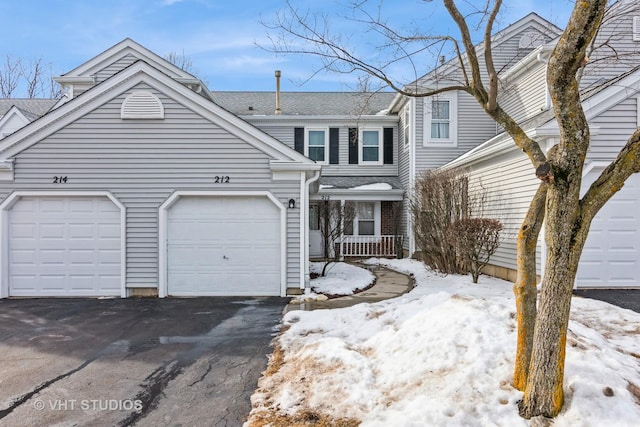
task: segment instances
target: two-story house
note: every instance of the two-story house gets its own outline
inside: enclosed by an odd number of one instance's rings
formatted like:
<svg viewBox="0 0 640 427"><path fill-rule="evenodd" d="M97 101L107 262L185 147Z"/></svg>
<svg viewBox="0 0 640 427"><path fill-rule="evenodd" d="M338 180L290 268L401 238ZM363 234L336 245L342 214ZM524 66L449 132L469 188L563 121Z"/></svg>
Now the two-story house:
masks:
<svg viewBox="0 0 640 427"><path fill-rule="evenodd" d="M388 110L399 117L400 146L399 151L401 181L409 193L414 188L416 179L425 171L440 168L502 132L495 122L485 112L472 96L461 90L455 90L428 97L409 97L398 95ZM521 71L530 65L520 65L523 58L536 54L538 48L561 34L561 30L535 13L531 13L495 34L493 38L493 57L496 69L502 75ZM457 58L452 58L424 76L411 86L417 86L417 91L423 93L448 86L458 86L462 72ZM514 85L520 85L526 89L516 91L532 107L516 106L509 110L518 110L515 117L522 118L528 108L538 108L548 102L544 92L541 100L534 88L542 82L519 79ZM406 228L408 236L406 248L411 256L417 249L412 230L410 208L405 209ZM477 46L478 62L483 63L484 46ZM545 67L541 63L535 65L541 69ZM532 92L537 94L531 99Z"/></svg>
<svg viewBox="0 0 640 427"><path fill-rule="evenodd" d="M637 2L622 0L609 9L594 45L601 47L591 53L587 65L581 72L581 83L583 106L590 125L591 142L584 168L582 186L584 193L609 163L615 158L630 136L640 125L640 71L637 65L640 58L640 14ZM461 156L451 160L444 167L459 167L468 171L471 179L483 186L489 193L486 215L499 219L505 224L504 240L487 271L491 274L515 281L516 236L529 204L539 184L529 160L505 133L499 133ZM640 273L640 174L633 174L623 186L594 218L578 269L575 286L587 288L639 287ZM560 137L546 85L546 72L547 60L555 45L555 40L540 45L500 75L504 91L499 101L503 108L519 121L526 132L538 140L545 150L551 148ZM542 235L538 244L538 274L543 275L546 250Z"/></svg>
<svg viewBox="0 0 640 427"><path fill-rule="evenodd" d="M322 166L322 174L319 180L319 190L311 195L308 214L309 232L309 256L313 258L322 257L325 248L321 230L322 204L331 201L338 201L343 204L352 204L355 218L347 223L347 228L338 239L340 254L344 256L395 256L394 240L401 231L396 228L396 217L401 211L393 203L402 203L405 190L399 178L397 116L388 114L387 109L394 97L394 93L384 92L375 93L295 92L214 92L215 99L221 106L314 161Z"/></svg>
<svg viewBox="0 0 640 427"><path fill-rule="evenodd" d="M49 112L0 140L0 296L127 296L284 295L304 291L309 285L309 258L322 255L319 215L321 205L332 200L355 207L356 217L340 238L341 255L394 255L395 245L382 244L403 230L407 236L405 249L411 254L415 251L409 203L414 182L424 170L462 166L491 193L485 213L505 223L504 241L488 273L507 278L514 278L515 235L537 183L527 159L466 92L458 91L427 98L409 98L389 93L330 93L280 92L277 76L270 92L211 92L200 80L127 38L57 79L67 91ZM532 13L494 35L494 58L499 68L503 95L498 102L549 148L558 136L545 86L545 62L561 30ZM640 272L640 182L635 174L595 220L578 277L578 286L636 286ZM634 68L604 67L584 74L584 101L593 139L585 172L585 187L613 157L639 123L640 73ZM615 24L615 41L620 50L637 49L640 17L622 13ZM446 62L416 82L423 88L434 88L456 78L459 70L454 61Z"/></svg>

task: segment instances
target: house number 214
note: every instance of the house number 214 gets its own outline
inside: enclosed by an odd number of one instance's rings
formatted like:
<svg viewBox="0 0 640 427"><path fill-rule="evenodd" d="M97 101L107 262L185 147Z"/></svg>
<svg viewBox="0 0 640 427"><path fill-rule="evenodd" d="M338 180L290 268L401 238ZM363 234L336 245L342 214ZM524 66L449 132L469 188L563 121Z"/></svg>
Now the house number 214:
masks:
<svg viewBox="0 0 640 427"><path fill-rule="evenodd" d="M66 176L54 176L53 178L53 182L54 184L58 184L67 183L68 179L68 177Z"/></svg>

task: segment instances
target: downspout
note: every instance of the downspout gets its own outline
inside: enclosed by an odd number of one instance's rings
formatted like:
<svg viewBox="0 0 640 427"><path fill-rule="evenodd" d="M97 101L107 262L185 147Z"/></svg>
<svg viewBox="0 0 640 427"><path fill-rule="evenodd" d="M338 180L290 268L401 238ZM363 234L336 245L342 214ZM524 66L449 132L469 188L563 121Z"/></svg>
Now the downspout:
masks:
<svg viewBox="0 0 640 427"><path fill-rule="evenodd" d="M411 114L410 121L411 119L410 133L411 131L409 150L409 183L407 207L408 214L407 223L407 232L409 240L409 257L412 257L416 250L414 227L412 215L411 204L414 193L416 174L416 148L417 140L415 142L417 122L417 103L416 98L411 98L410 102Z"/></svg>
<svg viewBox="0 0 640 427"><path fill-rule="evenodd" d="M320 178L321 170L316 170L313 176L306 180L301 188L301 200L303 201L300 214L300 222L302 241L301 255L303 258L301 265L305 266L301 272L301 281L304 285L304 290L305 294L310 293L310 273L309 250L309 246L310 232L308 222L308 218L310 205L309 196L310 186ZM303 181L305 177L304 172L302 177Z"/></svg>

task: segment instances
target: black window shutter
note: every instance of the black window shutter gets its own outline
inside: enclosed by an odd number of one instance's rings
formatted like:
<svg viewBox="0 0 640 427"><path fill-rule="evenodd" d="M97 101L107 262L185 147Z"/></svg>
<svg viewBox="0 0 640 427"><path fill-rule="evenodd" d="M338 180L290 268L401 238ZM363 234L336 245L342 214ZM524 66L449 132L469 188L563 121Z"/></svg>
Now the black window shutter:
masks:
<svg viewBox="0 0 640 427"><path fill-rule="evenodd" d="M329 164L339 164L339 128L329 128Z"/></svg>
<svg viewBox="0 0 640 427"><path fill-rule="evenodd" d="M294 131L294 149L298 152L302 154L304 154L304 128L295 128Z"/></svg>
<svg viewBox="0 0 640 427"><path fill-rule="evenodd" d="M393 164L393 147L394 149L393 142L393 128L383 128L383 164Z"/></svg>
<svg viewBox="0 0 640 427"><path fill-rule="evenodd" d="M358 164L358 132L357 128L349 128L349 164Z"/></svg>

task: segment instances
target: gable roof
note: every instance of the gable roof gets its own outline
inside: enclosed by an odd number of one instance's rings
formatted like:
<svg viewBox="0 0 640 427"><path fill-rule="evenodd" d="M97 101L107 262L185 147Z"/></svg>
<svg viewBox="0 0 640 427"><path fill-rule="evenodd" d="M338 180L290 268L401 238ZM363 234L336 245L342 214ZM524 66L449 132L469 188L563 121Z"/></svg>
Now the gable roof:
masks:
<svg viewBox="0 0 640 427"><path fill-rule="evenodd" d="M386 109L395 96L395 92L280 92L281 115L324 116L352 116L386 114ZM237 115L275 115L275 92L239 92L215 91L213 93L216 102L224 108Z"/></svg>
<svg viewBox="0 0 640 427"><path fill-rule="evenodd" d="M37 120L8 136L0 142L0 157L6 159L12 157L88 113L103 104L141 83L145 83L167 94L185 106L268 155L280 166L288 164L296 170L319 170L320 166L301 154L205 98L197 94L170 76L143 61L138 61Z"/></svg>
<svg viewBox="0 0 640 427"><path fill-rule="evenodd" d="M57 78L62 80L69 79L76 77L90 77L110 65L128 55L132 54L139 59L144 61L171 77L178 79L185 79L198 80L195 76L185 71L153 52L136 42L130 38L125 39L109 48L98 55L68 72Z"/></svg>
<svg viewBox="0 0 640 427"><path fill-rule="evenodd" d="M60 76L54 78L54 80L62 85L71 84L89 84L94 85L101 82L96 81L97 75L111 65L127 57L132 57L145 62L175 80L191 88L197 93L212 100L212 95L204 83L198 78L129 38L125 39L109 48L103 52L70 71Z"/></svg>

